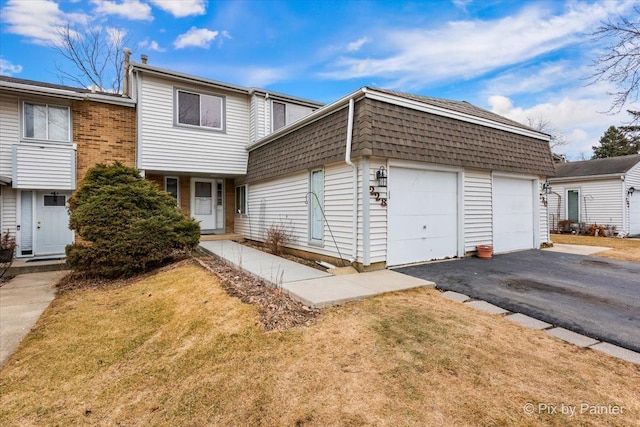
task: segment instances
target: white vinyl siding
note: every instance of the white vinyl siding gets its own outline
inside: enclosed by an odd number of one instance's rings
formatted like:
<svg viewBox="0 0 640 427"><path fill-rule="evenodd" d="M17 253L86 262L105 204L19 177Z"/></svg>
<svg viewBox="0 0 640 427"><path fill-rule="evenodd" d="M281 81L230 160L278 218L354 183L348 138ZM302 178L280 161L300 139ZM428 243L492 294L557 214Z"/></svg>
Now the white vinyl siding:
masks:
<svg viewBox="0 0 640 427"><path fill-rule="evenodd" d="M549 213L548 208L549 202L546 207L542 196L539 199L539 211L540 219L539 217L540 229L540 243L546 243L550 241L549 231L550 233L549 224ZM545 195L545 190L543 189L544 179L540 179L539 184L539 194L542 194L547 201L549 199L549 195Z"/></svg>
<svg viewBox="0 0 640 427"><path fill-rule="evenodd" d="M553 224L557 224L558 212L561 221L567 219L567 190L579 190L580 221L587 224L614 225L619 232L623 230L623 209L622 182L619 178L602 180L579 180L568 182L552 182L552 193L549 197L549 213L554 217Z"/></svg>
<svg viewBox="0 0 640 427"><path fill-rule="evenodd" d="M16 236L17 214L17 191L7 186L4 186L0 189L1 193L0 210L1 224L2 228L0 232L3 233L9 230L10 234L15 237Z"/></svg>
<svg viewBox="0 0 640 427"><path fill-rule="evenodd" d="M71 147L59 146L41 146L29 144L13 145L13 187L21 189L45 189L74 190L76 186L76 150Z"/></svg>
<svg viewBox="0 0 640 427"><path fill-rule="evenodd" d="M630 232L634 235L640 234L640 162L628 171L625 177L624 190L623 196L626 198L628 189L633 187L635 190L629 198L629 207L626 211L626 221L625 221L627 229L626 231ZM632 214L634 218L630 218Z"/></svg>
<svg viewBox="0 0 640 427"><path fill-rule="evenodd" d="M178 171L188 173L227 174L246 174L247 154L245 147L249 140L249 104L247 96L230 92L224 94L226 102L226 125L225 132L213 132L191 127L174 125L174 87L171 81L143 75L142 79L141 100L139 104L140 114L139 168L144 170L167 171ZM186 87L180 86L183 90L204 91L199 86Z"/></svg>
<svg viewBox="0 0 640 427"><path fill-rule="evenodd" d="M19 144L19 105L17 97L2 95L0 98L0 176L8 177L12 177L12 144Z"/></svg>
<svg viewBox="0 0 640 427"><path fill-rule="evenodd" d="M388 204L392 202L387 199L387 206L383 206L380 201L376 201L374 196L369 194L369 188L365 189L366 195L366 200L369 204L369 236L370 258L369 260L371 264L386 261L387 251L387 234ZM388 198L387 189L377 187L377 183L374 175L380 166L384 166L388 171L389 167L386 159L370 158L369 180L370 186L373 185L377 191L381 191L381 197ZM359 219L359 227L363 226ZM362 177L362 171L358 175Z"/></svg>
<svg viewBox="0 0 640 427"><path fill-rule="evenodd" d="M310 189L310 173L306 171L264 182L251 184L248 190L247 214L235 217L235 231L252 240L264 241L268 229L273 225L284 225L294 238L288 246L297 249L337 258L341 256L348 259L351 255L353 233L352 182L353 173L350 167L342 164L324 168L325 183L325 213L340 252L340 256L325 222L324 229L324 245L309 245L309 207L304 201Z"/></svg>
<svg viewBox="0 0 640 427"><path fill-rule="evenodd" d="M491 173L487 171L465 171L464 176L464 220L465 252L476 251L476 245L486 244L484 245L493 245L492 232L492 200Z"/></svg>

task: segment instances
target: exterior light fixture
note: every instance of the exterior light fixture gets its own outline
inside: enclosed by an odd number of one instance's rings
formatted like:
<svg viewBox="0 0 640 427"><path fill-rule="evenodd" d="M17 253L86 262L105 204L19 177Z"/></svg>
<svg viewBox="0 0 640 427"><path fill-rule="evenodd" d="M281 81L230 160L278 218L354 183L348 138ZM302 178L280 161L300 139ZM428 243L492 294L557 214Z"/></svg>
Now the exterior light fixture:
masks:
<svg viewBox="0 0 640 427"><path fill-rule="evenodd" d="M630 196L635 192L635 187L630 187L627 191L627 195Z"/></svg>
<svg viewBox="0 0 640 427"><path fill-rule="evenodd" d="M384 166L380 166L380 167L376 172L376 178L378 182L378 186L381 187L387 187L387 178L386 169Z"/></svg>
<svg viewBox="0 0 640 427"><path fill-rule="evenodd" d="M550 183L549 182L545 182L544 184L543 182L542 189L543 189L545 194L547 195L551 193L552 188Z"/></svg>

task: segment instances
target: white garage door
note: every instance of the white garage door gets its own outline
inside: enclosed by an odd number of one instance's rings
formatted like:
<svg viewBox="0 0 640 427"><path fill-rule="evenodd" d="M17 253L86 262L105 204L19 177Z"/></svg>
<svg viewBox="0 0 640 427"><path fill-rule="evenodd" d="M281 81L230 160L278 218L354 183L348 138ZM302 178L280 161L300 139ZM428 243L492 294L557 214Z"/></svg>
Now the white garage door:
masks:
<svg viewBox="0 0 640 427"><path fill-rule="evenodd" d="M531 180L500 177L493 177L493 184L494 233L493 240L494 252L499 253L534 248L534 220L533 197L533 186Z"/></svg>
<svg viewBox="0 0 640 427"><path fill-rule="evenodd" d="M428 171L403 168L393 168L389 176L389 189L391 196L388 207L388 224L387 265L398 265L457 256L457 249L458 216L457 211L457 174L452 172Z"/></svg>
<svg viewBox="0 0 640 427"><path fill-rule="evenodd" d="M629 203L630 235L635 236L640 234L640 190L636 191L629 198Z"/></svg>

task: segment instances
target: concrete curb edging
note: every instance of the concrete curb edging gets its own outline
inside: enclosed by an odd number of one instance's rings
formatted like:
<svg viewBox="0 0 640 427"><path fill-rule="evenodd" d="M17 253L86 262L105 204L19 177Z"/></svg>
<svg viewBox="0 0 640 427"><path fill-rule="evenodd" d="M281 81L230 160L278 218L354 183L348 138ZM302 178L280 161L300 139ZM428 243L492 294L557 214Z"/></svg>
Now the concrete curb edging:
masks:
<svg viewBox="0 0 640 427"><path fill-rule="evenodd" d="M582 348L591 349L625 361L640 365L640 353L609 343L597 340L593 338L562 328L520 313L513 313L502 308L481 300L475 300L464 294L451 291L444 291L439 294L448 299L490 314L503 316L508 320L534 330L543 331L550 336L560 339L568 343Z"/></svg>

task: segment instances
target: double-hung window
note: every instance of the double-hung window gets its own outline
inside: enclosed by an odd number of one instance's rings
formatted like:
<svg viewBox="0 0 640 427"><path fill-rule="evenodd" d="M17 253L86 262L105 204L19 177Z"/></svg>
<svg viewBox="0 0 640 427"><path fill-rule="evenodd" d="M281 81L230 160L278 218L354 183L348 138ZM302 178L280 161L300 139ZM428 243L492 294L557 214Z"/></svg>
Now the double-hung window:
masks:
<svg viewBox="0 0 640 427"><path fill-rule="evenodd" d="M236 187L235 202L236 214L247 214L247 185L241 185Z"/></svg>
<svg viewBox="0 0 640 427"><path fill-rule="evenodd" d="M60 142L70 142L70 107L23 102L23 135L24 139L44 140Z"/></svg>
<svg viewBox="0 0 640 427"><path fill-rule="evenodd" d="M176 94L177 105L176 108L176 124L181 125L192 126L206 129L223 131L225 128L224 123L225 111L225 99L221 96L212 95L177 89Z"/></svg>
<svg viewBox="0 0 640 427"><path fill-rule="evenodd" d="M287 104L282 102L272 101L273 131L277 130L296 121L309 114L314 110L312 108L293 104Z"/></svg>

